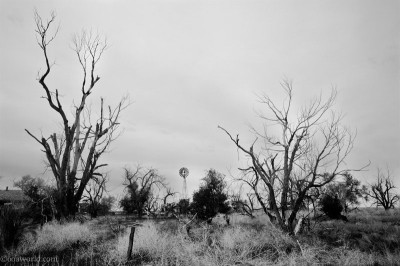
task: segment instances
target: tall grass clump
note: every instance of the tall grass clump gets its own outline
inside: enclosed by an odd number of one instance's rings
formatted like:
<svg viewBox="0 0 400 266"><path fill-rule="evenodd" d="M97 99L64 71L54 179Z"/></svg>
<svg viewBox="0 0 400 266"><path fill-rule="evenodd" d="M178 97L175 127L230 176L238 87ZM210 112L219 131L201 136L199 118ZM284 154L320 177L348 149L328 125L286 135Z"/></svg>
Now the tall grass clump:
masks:
<svg viewBox="0 0 400 266"><path fill-rule="evenodd" d="M159 261L169 260L174 256L174 252L178 245L176 237L172 237L168 234L163 234L158 231L154 222L146 222L141 226L136 228L135 233L132 256L135 263L139 263ZM123 263L126 259L130 233L128 229L127 232L118 238L114 249L110 253L111 260L115 263Z"/></svg>
<svg viewBox="0 0 400 266"><path fill-rule="evenodd" d="M279 229L272 227L265 228L261 231L247 227L237 226L236 227L228 228L223 231L220 241L222 247L230 251L234 254L239 255L237 259L243 258L247 259L262 258L266 259L272 262L276 261L279 257L295 251L297 247L296 243L286 234L282 233Z"/></svg>
<svg viewBox="0 0 400 266"><path fill-rule="evenodd" d="M51 222L45 224L42 228L30 233L26 233L19 247L20 254L56 253L67 250L67 249L89 244L95 237L87 225L76 222L63 224L56 222Z"/></svg>

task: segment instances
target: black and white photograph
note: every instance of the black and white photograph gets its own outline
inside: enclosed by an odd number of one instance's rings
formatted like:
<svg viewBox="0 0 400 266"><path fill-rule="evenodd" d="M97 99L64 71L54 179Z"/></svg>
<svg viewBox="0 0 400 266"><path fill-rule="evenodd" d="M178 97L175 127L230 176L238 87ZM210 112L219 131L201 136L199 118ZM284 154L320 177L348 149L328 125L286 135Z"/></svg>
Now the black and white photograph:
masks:
<svg viewBox="0 0 400 266"><path fill-rule="evenodd" d="M83 265L240 266L289 265L400 265L400 0L353 0L284 0L0 0L0 265Z"/></svg>

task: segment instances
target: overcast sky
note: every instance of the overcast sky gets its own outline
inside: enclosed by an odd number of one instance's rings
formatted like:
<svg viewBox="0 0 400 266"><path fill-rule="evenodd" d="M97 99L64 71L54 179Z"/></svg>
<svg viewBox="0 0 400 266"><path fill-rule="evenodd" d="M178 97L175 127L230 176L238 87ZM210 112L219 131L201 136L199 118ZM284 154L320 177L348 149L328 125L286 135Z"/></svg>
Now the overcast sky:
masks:
<svg viewBox="0 0 400 266"><path fill-rule="evenodd" d="M42 176L44 155L35 141L26 134L25 128L38 135L58 132L59 118L41 98L43 91L36 79L37 73L45 67L41 51L36 42L34 31L34 8L45 18L55 10L60 27L57 38L49 49L49 56L55 63L49 81L50 87L59 89L65 107L72 107L73 99L78 100L82 74L76 57L70 47L72 36L84 29L91 29L107 36L109 47L99 64L98 74L101 78L89 100L94 106L102 96L108 104L115 105L123 95L129 94L133 103L123 114L121 120L123 134L113 145L102 161L107 163L111 178L109 189L111 194L121 194L122 167L134 167L137 163L159 169L176 191L181 191L182 182L177 171L185 165L189 170L188 189L190 194L197 188L207 169L213 168L228 175L228 171L244 164L233 145L217 126L222 125L245 141L253 140L248 125L260 123L255 112L263 107L258 104L256 94L264 93L279 100L283 93L279 83L286 77L293 80L295 104L299 106L320 93L328 96L332 86L337 88L338 96L335 108L345 115L343 123L358 133L353 152L347 161L349 168L357 168L371 161L369 171L354 174L364 183L373 181L377 166L390 168L400 187L400 60L400 1L267 1L237 0L89 1L28 1L0 0L0 177L0 189L10 185L23 175Z"/></svg>

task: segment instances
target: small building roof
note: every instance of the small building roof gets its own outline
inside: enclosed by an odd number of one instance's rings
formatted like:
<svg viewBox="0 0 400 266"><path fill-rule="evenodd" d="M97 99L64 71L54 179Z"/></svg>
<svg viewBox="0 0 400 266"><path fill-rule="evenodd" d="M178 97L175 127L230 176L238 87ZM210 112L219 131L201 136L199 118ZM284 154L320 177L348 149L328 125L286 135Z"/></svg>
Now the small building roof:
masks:
<svg viewBox="0 0 400 266"><path fill-rule="evenodd" d="M0 190L0 202L21 202L29 200L22 190Z"/></svg>

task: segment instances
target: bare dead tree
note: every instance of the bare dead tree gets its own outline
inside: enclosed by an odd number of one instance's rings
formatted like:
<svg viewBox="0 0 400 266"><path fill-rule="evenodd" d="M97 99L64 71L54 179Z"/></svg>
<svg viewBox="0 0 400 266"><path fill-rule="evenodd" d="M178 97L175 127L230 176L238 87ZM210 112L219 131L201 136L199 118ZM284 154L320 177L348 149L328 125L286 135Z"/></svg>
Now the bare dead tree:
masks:
<svg viewBox="0 0 400 266"><path fill-rule="evenodd" d="M332 109L336 96L336 91L332 90L331 95L324 101L321 96L315 98L307 105L301 108L299 112L293 111L293 91L291 82L285 81L281 84L287 97L283 104L277 104L266 95L259 96L259 100L267 109L270 115L259 114L264 130L260 131L253 128L255 139L248 149L239 140L239 135L235 137L225 129L219 126L228 136L238 149L250 159L251 163L248 169L253 171L268 189L269 196L268 198L271 211L276 218L277 222L283 230L293 233L297 214L303 204L309 190L313 188L322 187L333 181L335 177L349 171L362 169L349 169L345 167L345 160L352 150L354 139L354 135L341 125L341 116L336 116ZM255 145L258 140L262 140L263 146L260 150L256 150ZM296 183L297 193L291 193L291 183ZM277 136L270 133L277 129L281 134ZM293 198L291 205L290 198L291 194Z"/></svg>
<svg viewBox="0 0 400 266"><path fill-rule="evenodd" d="M163 198L163 204L164 206L167 204L167 200L169 196L170 197L174 196L177 192L173 192L171 188L169 187L166 188L166 193Z"/></svg>
<svg viewBox="0 0 400 266"><path fill-rule="evenodd" d="M389 169L387 169L386 174L382 172L382 170L378 168L377 171L377 178L376 182L370 185L370 189L365 192L368 197L372 198L373 202L377 206L382 206L386 210L388 210L395 207L395 204L400 201L400 195L393 193L393 191L396 187L394 186L393 181Z"/></svg>
<svg viewBox="0 0 400 266"><path fill-rule="evenodd" d="M165 178L160 175L156 169L152 168L145 169L139 165L134 171L127 168L124 168L125 172L123 185L126 185L127 194L120 202L121 207L129 213L137 212L139 216L143 215L144 211L149 211L147 212L153 213L158 209L159 205L157 204L160 198L158 196L162 189L166 188Z"/></svg>
<svg viewBox="0 0 400 266"><path fill-rule="evenodd" d="M97 218L98 214L100 208L101 202L100 202L103 197L103 195L106 190L106 183L108 182L108 178L107 174L101 174L103 175L98 175L91 179L88 184L85 188L86 193L82 196L82 200L87 203L88 203L88 206L89 212L92 218Z"/></svg>
<svg viewBox="0 0 400 266"><path fill-rule="evenodd" d="M144 210L155 217L157 217L160 211L165 210L166 207L168 210L168 204L167 202L168 198L176 194L178 192L173 192L171 188L166 185L165 179L161 177L162 181L162 182L157 184L155 189L153 188L151 193L144 207ZM162 193L166 194L161 197L160 195L164 194Z"/></svg>
<svg viewBox="0 0 400 266"><path fill-rule="evenodd" d="M152 215L153 217L157 217L158 213L161 209L161 203L160 205L161 198L157 195L155 195L152 193L151 192L144 206L144 211L148 214Z"/></svg>
<svg viewBox="0 0 400 266"><path fill-rule="evenodd" d="M57 35L58 28L52 34L52 27L55 22L56 16L52 13L50 19L45 21L35 12L36 31L38 44L42 51L46 67L44 73L40 74L38 80L45 93L43 97L48 103L52 110L58 114L62 122L63 132L59 134L54 133L47 137L37 137L28 130L25 131L42 146L52 173L56 181L58 193L57 206L62 217L68 217L76 213L78 204L89 181L95 177L100 175L99 170L108 164L99 163L100 158L117 136L120 113L127 105L127 97L123 98L115 108L105 107L101 97L99 116L91 123L87 124L87 119L91 120L90 117L83 118L85 108L87 111L87 99L92 93L100 78L96 73L97 65L107 47L107 42L97 34L83 31L81 35L76 35L73 41L73 48L83 72L81 87L81 97L79 104L75 106L72 117L68 117L60 98L59 89L51 89L46 81L53 68L49 57L48 48Z"/></svg>

